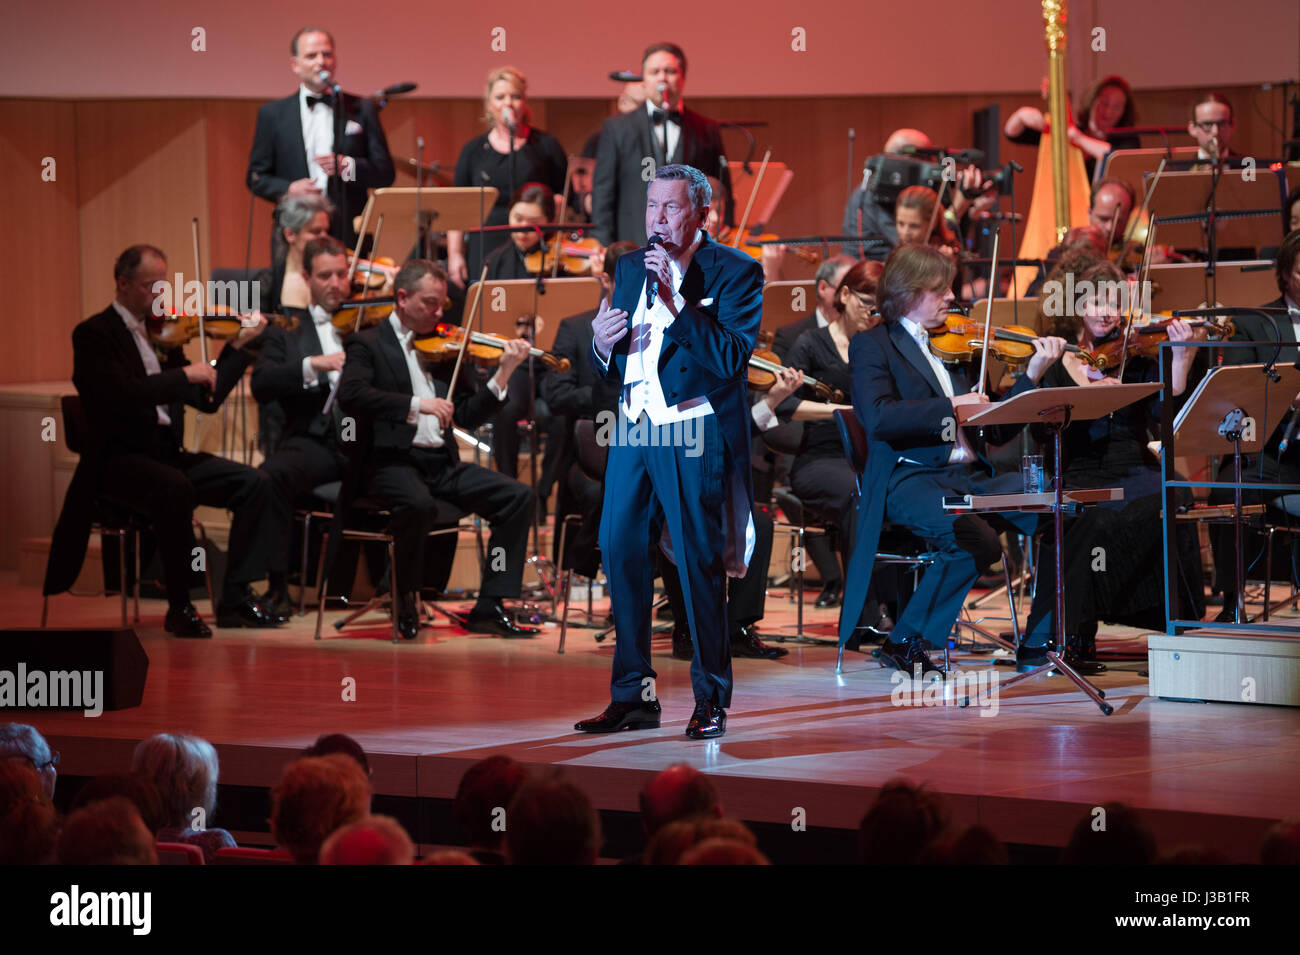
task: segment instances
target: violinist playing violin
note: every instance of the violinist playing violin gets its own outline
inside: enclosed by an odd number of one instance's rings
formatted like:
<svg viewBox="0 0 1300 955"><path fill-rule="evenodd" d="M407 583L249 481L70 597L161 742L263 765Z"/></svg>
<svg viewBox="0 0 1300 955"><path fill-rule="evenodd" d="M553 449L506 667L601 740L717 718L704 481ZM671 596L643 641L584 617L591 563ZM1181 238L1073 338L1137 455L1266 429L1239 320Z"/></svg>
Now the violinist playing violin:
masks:
<svg viewBox="0 0 1300 955"><path fill-rule="evenodd" d="M1187 396L1197 349L1175 347L1168 395L1157 394L1096 420L1071 422L1061 437L1065 489L1121 487L1123 500L1089 505L1080 516L1066 519L1064 546L1066 659L1081 673L1099 673L1106 667L1095 662L1095 637L1099 620L1154 629L1165 619L1162 541L1160 533L1161 477L1157 461L1147 449L1162 415L1175 414ZM1043 374L1042 387L1104 385L1119 381L1119 364L1104 343L1122 339L1126 280L1116 265L1100 257L1081 255L1063 261L1049 278L1049 283L1065 283L1071 273L1081 300L1058 310L1059 296L1040 298L1041 327L1078 345L1082 352L1066 352ZM1035 597L1017 663L1022 672L1046 664L1046 652L1054 624L1056 586L1053 560L1041 560ZM1179 525L1179 593L1199 617L1202 612L1199 550L1193 525ZM1138 337L1130 336L1130 353L1124 365L1124 383L1159 381L1158 361L1137 353ZM1167 324L1168 341L1181 342L1193 338L1191 325L1177 319ZM1042 554L1051 554L1053 525L1050 518L1043 521ZM1105 374L1088 363L1091 356L1106 356L1111 373ZM1098 570L1098 547L1104 554L1104 570Z"/></svg>
<svg viewBox="0 0 1300 955"><path fill-rule="evenodd" d="M252 376L252 392L259 406L279 405L285 419L285 432L277 447L270 448L261 469L273 479L276 491L277 535L268 559L268 600L274 614L287 620L292 610L286 582L294 501L314 487L342 479L345 463L338 445L341 416L337 400L325 411L332 389L342 373L345 357L342 341L332 319L349 292L349 263L344 246L335 238L326 236L309 241L301 253L302 277L309 292L310 304L306 310L287 310L301 319L293 330L270 329Z"/></svg>
<svg viewBox="0 0 1300 955"><path fill-rule="evenodd" d="M188 599L196 544L191 523L195 505L222 507L233 512L226 574L217 608L218 627L265 627L275 625L249 586L266 575L266 557L273 545L273 487L267 474L225 458L182 450L185 404L205 414L214 414L251 362L246 346L263 332L267 320L258 313L246 317L238 334L222 348L214 366L189 362L179 347L157 350L151 339L162 327L160 291L170 277L164 253L151 245L134 245L120 254L113 269L117 295L108 308L78 325L73 334L74 380L85 416L84 447L54 535L44 593L60 593L74 582L84 558L96 497L107 497L146 517L156 535L168 600L164 629L178 637L207 638L212 634Z"/></svg>
<svg viewBox="0 0 1300 955"><path fill-rule="evenodd" d="M875 655L885 664L909 673L917 665L925 671L936 670L924 648L941 646L951 631L966 595L981 571L1000 559L1001 547L993 521L1003 522L1001 515L954 515L941 507L945 495L1016 492L1023 486L1020 474L989 475L982 456L985 435L956 425L959 407L987 403L990 399L960 364L950 369L929 351L929 336L945 328L956 264L931 246L901 245L890 254L879 283L878 304L884 323L855 336L849 345L853 407L868 436L869 446L853 554L850 563L840 626L841 644L851 639L865 604L884 519L921 537L936 556L887 639ZM1035 338L1034 353L1008 395L1035 388L1047 369L1060 358L1065 343L1061 338ZM989 441L1000 444L1014 437L1020 429L989 428ZM1033 530L1033 516L1010 514L1005 517L1015 526Z"/></svg>
<svg viewBox="0 0 1300 955"><path fill-rule="evenodd" d="M405 263L394 279L395 306L387 320L348 336L339 399L345 412L359 417L367 426L373 447L366 461L365 492L392 510L398 580L393 599L401 636L413 640L420 627L412 581L424 580L424 540L436 519L435 499L481 515L492 527L478 601L464 623L469 631L512 637L534 637L538 629L516 625L501 605L501 599L519 597L534 497L530 488L504 475L458 459L453 427L475 428L500 409L506 398L510 376L528 355L528 343L520 339L504 340L497 369L484 388L467 384L465 376L476 369L464 366L454 394L450 385L454 359L427 370L413 339L433 332L441 317L447 294L447 273L428 260L414 259Z"/></svg>
<svg viewBox="0 0 1300 955"><path fill-rule="evenodd" d="M537 268L529 269L528 257L552 241L552 235L543 235L540 231L527 230L509 233L510 240L492 251L487 257L487 281L528 279L537 275ZM554 222L556 209L555 195L547 185L537 182L527 182L518 189L510 201L508 219L509 226L536 226ZM551 276L553 261L548 252L538 257L545 278ZM561 261L558 275L565 278L567 274Z"/></svg>

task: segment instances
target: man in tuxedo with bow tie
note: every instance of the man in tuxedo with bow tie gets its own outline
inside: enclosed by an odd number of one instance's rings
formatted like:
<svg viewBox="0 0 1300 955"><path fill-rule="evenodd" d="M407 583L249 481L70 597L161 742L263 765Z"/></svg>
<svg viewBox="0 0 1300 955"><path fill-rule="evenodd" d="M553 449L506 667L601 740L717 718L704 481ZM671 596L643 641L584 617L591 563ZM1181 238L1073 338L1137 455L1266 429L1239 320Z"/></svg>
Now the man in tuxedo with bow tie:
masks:
<svg viewBox="0 0 1300 955"><path fill-rule="evenodd" d="M884 519L906 528L927 542L936 559L927 570L878 655L883 663L909 673L918 664L927 672L936 669L923 650L943 645L979 572L999 559L998 516L954 515L941 507L945 495L1019 493L1023 485L1020 473L991 475L984 456L985 438L994 444L1009 441L1020 428L990 429L989 436L957 425L958 408L988 403L988 396L974 392L964 366L944 366L928 349L929 334L945 324L956 265L940 251L929 246L901 245L888 256L877 297L884 323L851 339L852 405L869 441L866 469L862 476L857 538L849 566L840 621L840 646L848 642L862 613ZM1048 368L1061 356L1065 342L1058 337L1036 338L1035 353L1006 397L1035 388ZM1037 516L1010 514L1007 519L1031 533Z"/></svg>
<svg viewBox="0 0 1300 955"><path fill-rule="evenodd" d="M623 254L617 264L612 306L605 302L593 321L592 361L601 377L622 385L617 425L603 431L609 450L600 536L617 634L609 705L598 717L575 724L578 731L596 733L659 727L661 709L654 693L650 641L654 548L661 548L678 569L694 651L690 672L695 704L685 735L702 740L724 735L732 683L726 600L728 576L743 577L754 548L750 462L750 414L745 375L761 321L762 270L754 259L712 240L703 229L712 193L705 174L689 165L660 166L648 189L643 226L654 238L649 248Z"/></svg>
<svg viewBox="0 0 1300 955"><path fill-rule="evenodd" d="M419 632L414 591L424 578L424 541L436 520L436 499L482 515L492 528L478 602L465 621L467 630L509 637L533 637L539 630L515 624L501 605L501 599L519 597L534 499L531 489L510 477L458 459L453 426L473 429L491 418L503 407L511 374L529 356L528 342L515 338L505 344L496 372L483 388L466 384L466 373L474 374L473 365L464 366L455 394L449 394L449 381L426 370L413 343L414 336L431 334L441 319L447 296L447 274L430 260L412 259L394 277L394 310L388 319L349 336L338 396L345 412L359 416L368 427L371 447L366 459L366 490L392 510L398 583L395 589L399 632L409 640ZM443 362L449 378L454 362Z"/></svg>
<svg viewBox="0 0 1300 955"><path fill-rule="evenodd" d="M286 422L284 438L260 467L275 480L279 527L275 548L268 557L268 599L277 618L287 619L293 610L286 591L293 504L299 496L320 485L342 479L345 462L338 445L340 418L337 401L328 401L342 373L345 355L339 334L331 320L350 293L349 263L344 246L335 238L327 236L309 241L302 253L303 272L312 301L307 310L286 308L285 313L299 319L296 329L270 328L252 376L252 393L260 406L275 402L284 410Z"/></svg>
<svg viewBox="0 0 1300 955"><path fill-rule="evenodd" d="M721 179L728 195L732 194L729 174L723 166L723 151L719 124L683 106L681 96L686 77L686 57L681 48L670 42L651 45L643 54L642 83L646 96L644 106L605 121L600 134L592 192L592 217L595 238L605 246L617 240L628 240L640 245L646 241L645 206L648 182L657 168L672 163L688 165ZM725 209L724 222L731 223L730 209Z"/></svg>
<svg viewBox="0 0 1300 955"><path fill-rule="evenodd" d="M391 186L395 179L395 171L375 108L369 100L340 92L331 94L336 66L333 37L321 28L305 27L293 35L290 66L300 82L299 90L287 97L260 107L246 178L248 187L258 196L276 203L283 194L326 193L335 206L330 232L355 248L356 236L351 220L364 209L368 189ZM337 100L342 99L342 117L336 116Z"/></svg>

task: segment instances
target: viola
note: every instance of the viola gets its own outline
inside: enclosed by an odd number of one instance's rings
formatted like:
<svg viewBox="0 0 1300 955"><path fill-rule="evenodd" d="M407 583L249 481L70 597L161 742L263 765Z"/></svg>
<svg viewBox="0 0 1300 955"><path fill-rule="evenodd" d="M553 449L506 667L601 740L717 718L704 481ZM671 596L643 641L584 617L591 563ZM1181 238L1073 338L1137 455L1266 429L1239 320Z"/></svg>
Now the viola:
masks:
<svg viewBox="0 0 1300 955"><path fill-rule="evenodd" d="M930 352L948 365L968 361L983 349L983 326L971 322L962 314L950 314L944 327L930 331ZM988 347L992 355L1014 370L1022 369L1035 354L1034 341L1039 337L1031 329L1021 326L1004 326L992 330ZM1101 367L1092 353L1076 345L1067 344L1065 348L1093 367Z"/></svg>
<svg viewBox="0 0 1300 955"><path fill-rule="evenodd" d="M468 356L482 364L491 366L500 362L505 345L511 340L501 336L478 332L470 333L469 342L463 346L465 328L439 322L430 335L413 337L412 344L426 362L436 362L457 358L463 348ZM543 362L548 368L561 373L567 372L571 366L567 358L557 356L538 348L530 346L529 354Z"/></svg>

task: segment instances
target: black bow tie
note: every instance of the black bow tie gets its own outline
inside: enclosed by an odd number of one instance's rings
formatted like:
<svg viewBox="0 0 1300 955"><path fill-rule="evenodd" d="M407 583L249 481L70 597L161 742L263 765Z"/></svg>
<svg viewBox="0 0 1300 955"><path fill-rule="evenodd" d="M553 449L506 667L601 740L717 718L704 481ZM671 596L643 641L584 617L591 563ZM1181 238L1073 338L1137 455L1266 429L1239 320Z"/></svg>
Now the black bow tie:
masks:
<svg viewBox="0 0 1300 955"><path fill-rule="evenodd" d="M309 111L319 104L324 104L328 105L329 98L325 96L318 96L308 95L305 97L307 107Z"/></svg>
<svg viewBox="0 0 1300 955"><path fill-rule="evenodd" d="M655 109L652 114L652 119L655 125L660 125L667 121L671 121L680 125L682 121L682 115L680 110L676 109L665 110L659 109Z"/></svg>

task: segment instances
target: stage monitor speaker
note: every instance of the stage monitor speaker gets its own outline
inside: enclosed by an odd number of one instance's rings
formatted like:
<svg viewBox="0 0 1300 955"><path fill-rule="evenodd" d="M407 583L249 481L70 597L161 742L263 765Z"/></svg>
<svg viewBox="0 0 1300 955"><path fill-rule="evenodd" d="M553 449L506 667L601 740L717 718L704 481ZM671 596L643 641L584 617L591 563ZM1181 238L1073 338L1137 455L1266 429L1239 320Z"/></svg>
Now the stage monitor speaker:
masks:
<svg viewBox="0 0 1300 955"><path fill-rule="evenodd" d="M12 709L118 710L139 706L143 696L149 660L133 628L108 629L62 629L0 630L0 721L6 721Z"/></svg>

